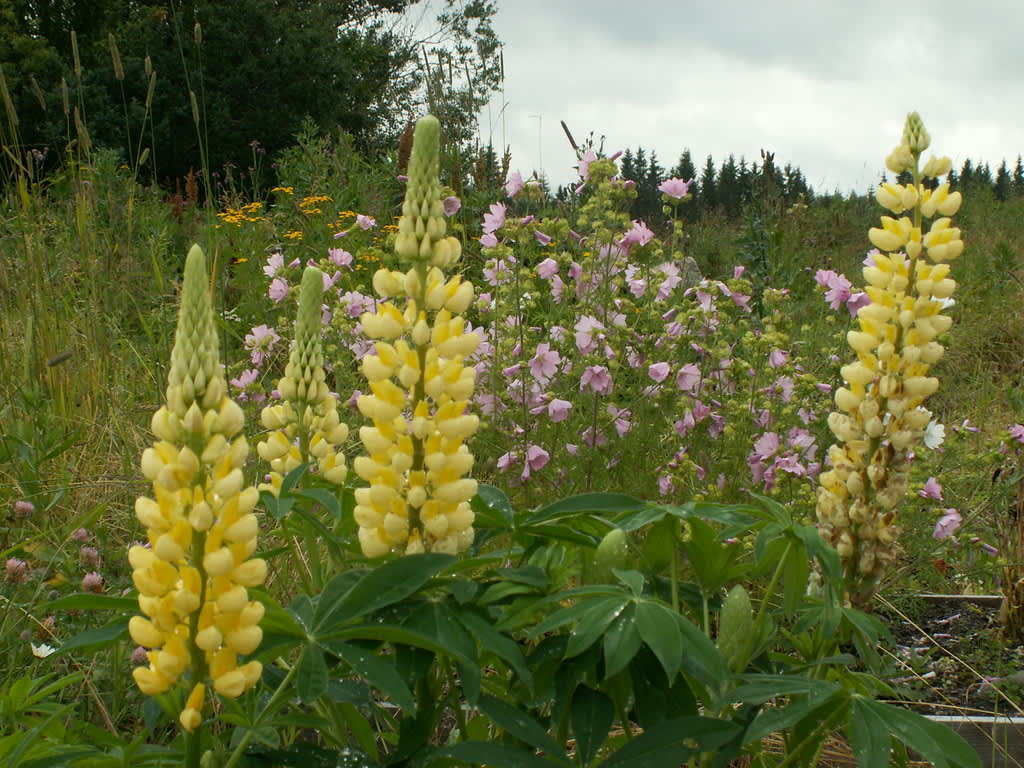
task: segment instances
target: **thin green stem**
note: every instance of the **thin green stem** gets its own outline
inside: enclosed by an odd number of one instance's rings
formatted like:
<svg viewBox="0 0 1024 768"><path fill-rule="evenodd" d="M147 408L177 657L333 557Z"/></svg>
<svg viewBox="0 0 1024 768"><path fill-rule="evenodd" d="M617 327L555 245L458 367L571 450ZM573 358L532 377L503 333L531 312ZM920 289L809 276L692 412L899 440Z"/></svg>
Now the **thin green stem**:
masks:
<svg viewBox="0 0 1024 768"><path fill-rule="evenodd" d="M241 739L223 768L236 768L245 750L252 739L264 716L276 710L288 693L289 688L297 673L298 665L296 664L291 666L271 698L253 724L253 728L248 729Z"/></svg>

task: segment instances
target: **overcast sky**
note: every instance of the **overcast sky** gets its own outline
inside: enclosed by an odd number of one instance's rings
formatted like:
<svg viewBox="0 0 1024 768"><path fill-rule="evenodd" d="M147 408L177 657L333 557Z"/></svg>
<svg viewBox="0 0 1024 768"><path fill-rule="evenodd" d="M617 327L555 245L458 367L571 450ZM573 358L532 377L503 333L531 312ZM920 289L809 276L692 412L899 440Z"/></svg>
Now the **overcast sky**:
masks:
<svg viewBox="0 0 1024 768"><path fill-rule="evenodd" d="M1024 149L1024 3L938 0L914 4L876 1L780 0L631 0L499 0L495 28L504 45L505 87L480 117L482 138L512 149L512 169L543 171L554 186L575 181L575 156L558 123L564 119L579 142L590 133L604 137L606 154L629 147L655 151L661 165L671 168L688 147L699 170L710 153L719 167L729 153L758 161L760 148L775 152L778 167L790 163L800 168L816 191L866 192L884 171L884 158L899 139L906 112L919 110L933 139L932 150L950 156L958 168L965 158L987 161L994 170L1005 157L1011 165ZM912 16L914 7L929 15Z"/></svg>

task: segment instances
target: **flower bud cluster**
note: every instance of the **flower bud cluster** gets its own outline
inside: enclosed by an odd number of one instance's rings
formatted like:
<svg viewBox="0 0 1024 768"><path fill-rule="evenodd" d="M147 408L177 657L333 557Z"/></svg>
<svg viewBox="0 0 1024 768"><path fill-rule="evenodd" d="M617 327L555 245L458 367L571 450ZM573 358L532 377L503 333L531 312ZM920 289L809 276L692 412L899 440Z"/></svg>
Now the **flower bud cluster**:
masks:
<svg viewBox="0 0 1024 768"><path fill-rule="evenodd" d="M141 691L149 696L163 693L188 674L192 689L179 721L189 732L199 726L207 676L218 694L234 698L253 686L262 674L260 662L238 663L238 656L252 653L262 641L263 604L249 599L247 588L262 585L266 576L266 561L254 557L259 524L253 511L258 500L258 490L244 485L242 469L248 455L241 408L227 396L208 290L204 254L193 246L186 263L181 305L166 394L167 402L152 418L152 430L159 440L144 452L141 463L144 476L153 483L154 498L140 497L135 504L136 517L146 528L148 544L132 546L128 554L143 615L131 618L128 629L134 641L147 649L148 665L136 667L132 674Z"/></svg>
<svg viewBox="0 0 1024 768"><path fill-rule="evenodd" d="M295 340L284 375L276 385L282 401L262 409L261 422L271 432L257 447L259 456L270 464L269 483L260 487L278 495L284 476L304 462L314 463L322 477L336 485L343 484L347 475L347 465L340 447L348 437L349 429L339 418L336 397L328 390L321 341L321 302L324 281L322 271L311 266L305 269L301 285Z"/></svg>
<svg viewBox="0 0 1024 768"><path fill-rule="evenodd" d="M455 263L462 251L458 241L446 235L437 164L439 123L430 115L417 122L406 197L395 246L399 258L412 266L405 272L381 268L372 281L381 300L376 312L363 314L360 322L366 335L375 341L373 350L362 359L362 369L371 390L357 399L358 408L372 423L359 430L367 454L353 461L354 471L369 485L356 489L355 517L363 553L372 558L394 551L410 554L426 551L454 553L467 549L473 538L473 513L468 502L476 494L477 482L466 477L475 461L465 442L478 429L479 417L467 412L475 383L475 369L465 362L480 342L461 316L473 300L473 285L457 275L447 279L442 269Z"/></svg>
<svg viewBox="0 0 1024 768"><path fill-rule="evenodd" d="M843 561L851 600L862 602L870 599L887 567L895 560L899 529L895 523L897 507L907 491L911 456L932 416L922 403L939 388L939 379L928 375L930 367L941 359L945 350L937 338L951 327L953 319L941 313L950 302L956 286L948 263L963 251L959 230L950 226L950 218L961 206L960 192L951 193L947 182L930 191L921 184L921 177L949 172L949 158L930 159L922 171L918 169L919 155L931 142L916 112L908 117L903 142L889 157L889 169L911 172L912 184L882 184L875 194L879 203L894 213L911 213L898 219L882 216L882 227L869 230L870 241L883 252L872 252L863 271L869 303L857 309L857 328L846 335L857 359L840 370L845 383L835 394L836 411L829 416L828 425L839 442L828 450L832 468L819 476L817 514L822 533L837 549ZM922 236L921 220L942 214ZM925 251L932 263L918 257Z"/></svg>

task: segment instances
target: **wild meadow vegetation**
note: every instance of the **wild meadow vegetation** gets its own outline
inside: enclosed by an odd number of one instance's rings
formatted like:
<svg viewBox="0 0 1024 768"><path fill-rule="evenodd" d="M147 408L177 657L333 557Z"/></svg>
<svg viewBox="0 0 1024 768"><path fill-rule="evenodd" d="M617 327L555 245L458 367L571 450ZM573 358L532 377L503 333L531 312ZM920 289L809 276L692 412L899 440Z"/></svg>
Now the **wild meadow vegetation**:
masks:
<svg viewBox="0 0 1024 768"><path fill-rule="evenodd" d="M933 143L917 113L879 155L880 185L867 196L815 193L792 166L730 160L697 173L686 151L670 172L639 150L614 155L592 140L576 143L579 185L555 190L474 142L466 120L483 77L457 88L451 62L487 50L491 4L449 5L450 59L435 50L421 68L420 95L366 82L357 114L318 110L312 91L281 111L285 133L244 133L201 88L228 88L213 60L231 46L214 4L195 3L186 12L141 4L123 20L113 6L87 20L92 37L56 35L72 19L0 4L14 69L4 59L0 298L0 757L5 766L538 766L817 765L840 746L862 766L901 764L913 753L939 766L979 764L960 737L915 712L918 668L894 642L886 620L911 610L916 592L1005 594L1002 620L968 660L994 711L1020 712L1014 671L991 652L1024 636L1024 550L1020 456L1023 449L1021 240L1024 174L949 165L941 135ZM390 50L397 71L417 59L383 31L388 3L371 3L321 62L374 64ZM185 111L153 82L184 70ZM182 63L153 66L160 34L180 48ZM112 130L107 97L121 88L124 129ZM303 5L311 37L330 3ZM244 24L273 23L270 7L254 3ZM87 64L107 54L104 74ZM282 37L286 51L310 43Z"/></svg>

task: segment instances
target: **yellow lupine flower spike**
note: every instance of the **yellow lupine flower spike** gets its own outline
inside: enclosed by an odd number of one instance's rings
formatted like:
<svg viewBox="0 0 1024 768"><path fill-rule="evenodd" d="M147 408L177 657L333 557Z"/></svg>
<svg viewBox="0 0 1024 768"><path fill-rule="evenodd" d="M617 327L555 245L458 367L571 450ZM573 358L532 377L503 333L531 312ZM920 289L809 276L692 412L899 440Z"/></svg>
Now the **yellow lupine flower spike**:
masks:
<svg viewBox="0 0 1024 768"><path fill-rule="evenodd" d="M187 676L191 691L180 717L181 726L191 732L201 723L207 679L220 694L238 696L258 680L262 665L253 661L238 667L237 655L252 653L263 637L254 616L262 617L263 605L249 599L246 588L261 585L266 577L266 562L253 558L259 525L253 512L259 495L255 488L243 487L242 468L248 455L241 408L228 397L220 360L203 252L195 245L187 256L175 342L171 355L165 403L152 418L152 430L159 440L144 452L141 462L143 473L153 484L153 498L141 497L135 502L136 516L146 529L149 546L133 545L128 555L143 615L129 620L129 632L134 641L148 650L149 665L137 667L132 674L143 694L156 695L165 692ZM224 680L214 672L213 659L232 657L232 667L244 670L245 686L225 689ZM220 631L221 626L234 629L234 633ZM239 637L236 627L247 630Z"/></svg>
<svg viewBox="0 0 1024 768"><path fill-rule="evenodd" d="M277 384L282 403L264 408L261 414L262 424L272 432L257 447L260 457L271 465L270 482L260 487L275 494L279 492L284 475L305 462L313 463L324 478L336 485L343 484L347 474L347 465L340 447L348 437L348 427L339 419L336 399L327 386L321 342L321 303L323 291L323 273L311 265L305 269L300 288L300 295L294 342L284 376Z"/></svg>
<svg viewBox="0 0 1024 768"><path fill-rule="evenodd" d="M857 359L840 370L846 385L836 390L835 401L838 410L829 415L828 425L839 442L829 449L831 469L820 475L816 510L822 535L836 547L843 561L847 592L853 604L863 607L870 602L887 567L897 558L897 506L906 493L912 451L918 446L932 415L922 403L939 388L939 379L928 375L930 366L941 358L945 348L935 339L950 328L952 319L941 313L956 288L947 263L961 254L964 244L949 218L961 206L960 192L950 193L948 183L929 190L922 183L922 178L942 176L952 168L948 158L932 158L920 169L920 157L931 141L917 112L907 116L902 143L888 156L887 165L894 173L910 172L910 184L883 183L876 192L878 202L895 214L910 213L898 219L881 216L882 227L869 230L870 241L884 253L874 252L864 270L865 292L872 302L857 311L858 329L849 331L846 339ZM941 214L923 235L922 219L932 217ZM933 265L920 257L925 251Z"/></svg>
<svg viewBox="0 0 1024 768"><path fill-rule="evenodd" d="M447 235L438 170L439 122L428 115L416 124L406 197L394 247L407 272L379 269L372 282L381 299L376 312L362 315L362 329L375 343L373 351L364 357L361 366L371 392L358 398L357 407L372 424L359 430L367 455L355 458L353 469L368 486L356 489L355 518L364 555L375 558L393 551L408 554L427 551L453 553L465 550L473 542L473 515L469 502L477 490L476 481L466 477L474 461L465 442L477 429L480 419L467 411L475 382L475 369L464 362L480 342L460 315L470 304L474 293L472 284L457 276L446 279L443 270L459 261L461 242Z"/></svg>

